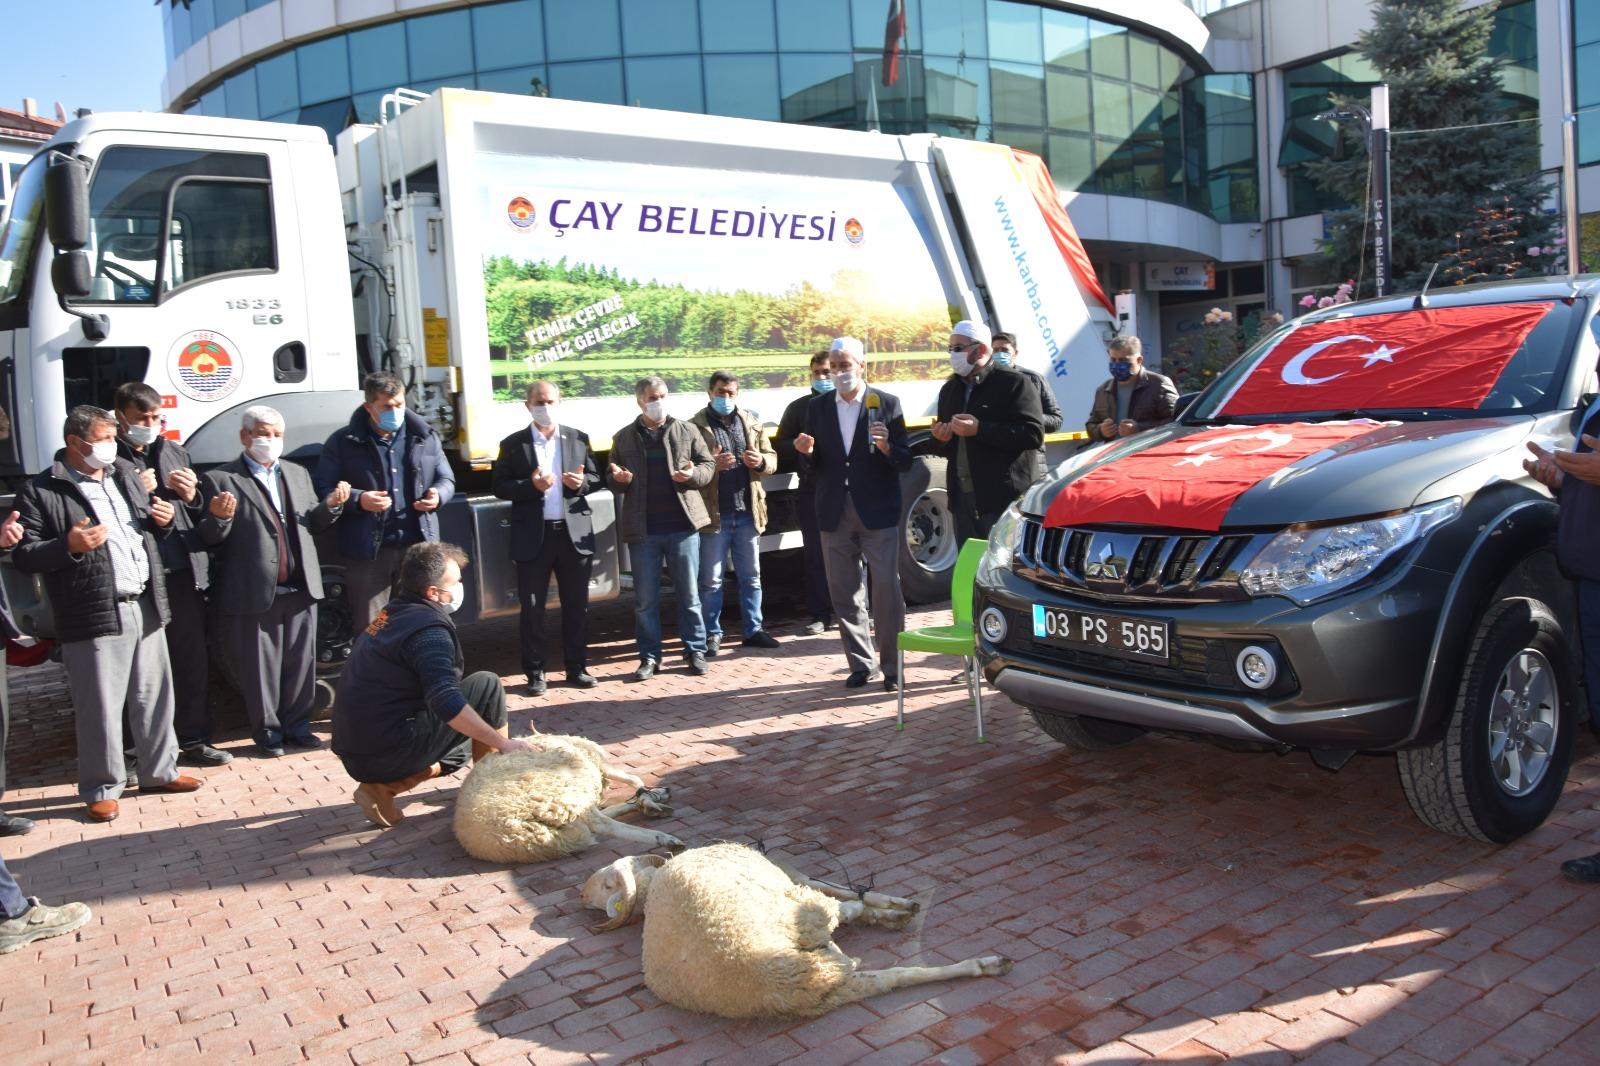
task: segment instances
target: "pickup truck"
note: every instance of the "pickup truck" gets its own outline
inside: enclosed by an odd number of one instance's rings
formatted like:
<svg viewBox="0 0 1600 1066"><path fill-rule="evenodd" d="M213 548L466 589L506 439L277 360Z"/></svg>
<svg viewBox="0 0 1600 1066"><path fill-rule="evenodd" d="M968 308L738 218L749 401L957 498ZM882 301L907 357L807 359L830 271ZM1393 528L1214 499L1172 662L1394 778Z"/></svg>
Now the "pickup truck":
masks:
<svg viewBox="0 0 1600 1066"><path fill-rule="evenodd" d="M1495 842L1510 841L1540 825L1560 797L1580 709L1575 601L1553 551L1559 504L1522 468L1528 442L1567 449L1595 398L1597 277L1516 281L1343 305L1296 318L1246 352L1169 425L1081 451L1030 489L993 529L973 596L980 658L986 679L1028 710L1047 735L1080 751L1107 751L1152 732L1200 737L1257 750L1307 749L1319 765L1336 771L1358 752L1394 752L1405 794L1418 818L1440 831Z"/></svg>

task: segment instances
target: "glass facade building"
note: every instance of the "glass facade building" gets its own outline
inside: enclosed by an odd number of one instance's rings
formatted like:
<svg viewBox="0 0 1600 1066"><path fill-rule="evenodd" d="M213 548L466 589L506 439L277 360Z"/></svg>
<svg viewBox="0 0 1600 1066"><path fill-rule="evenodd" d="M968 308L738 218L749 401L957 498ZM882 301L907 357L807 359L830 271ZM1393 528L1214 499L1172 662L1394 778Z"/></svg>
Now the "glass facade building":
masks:
<svg viewBox="0 0 1600 1066"><path fill-rule="evenodd" d="M1084 14L1015 0L905 0L906 32L895 78L885 76L888 0L507 0L394 19L287 48L207 86L184 109L209 115L305 122L336 132L351 120L372 121L382 94L401 85L424 91L452 86L895 133L931 132L1007 143L1045 156L1060 187L1185 205L1224 223L1259 218L1253 77L1196 71L1177 50L1144 33ZM164 5L169 62L217 26L263 4L264 0L192 0L190 7Z"/></svg>

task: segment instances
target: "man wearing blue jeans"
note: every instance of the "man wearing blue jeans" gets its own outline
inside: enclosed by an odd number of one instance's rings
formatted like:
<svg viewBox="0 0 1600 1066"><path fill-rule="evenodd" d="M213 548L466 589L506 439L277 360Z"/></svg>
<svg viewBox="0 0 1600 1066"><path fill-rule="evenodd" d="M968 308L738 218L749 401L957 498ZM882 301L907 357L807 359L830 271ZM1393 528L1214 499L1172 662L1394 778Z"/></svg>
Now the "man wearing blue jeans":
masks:
<svg viewBox="0 0 1600 1066"><path fill-rule="evenodd" d="M659 613L661 569L664 560L672 577L684 658L692 674L703 675L707 672L705 630L698 594L699 534L711 521L700 491L711 482L716 465L699 433L690 424L670 417L664 410L668 387L663 379L651 375L636 382L635 393L641 416L614 433L607 482L618 500L620 529L630 554L635 596L635 625L640 664L631 678L645 682L657 673L664 648Z"/></svg>
<svg viewBox="0 0 1600 1066"><path fill-rule="evenodd" d="M739 380L731 371L719 370L711 375L708 385L709 404L691 419L710 450L717 468L711 484L701 491L711 523L700 535L699 594L707 632L707 656L714 657L720 649L725 562L732 551L734 575L738 582L744 647L777 648L779 643L762 626L759 539L767 524L766 498L760 478L777 471L776 453L752 415L737 405Z"/></svg>
<svg viewBox="0 0 1600 1066"><path fill-rule="evenodd" d="M90 920L91 911L84 903L76 902L59 907L46 906L36 898L25 897L0 856L0 955L16 951L35 941L74 932Z"/></svg>

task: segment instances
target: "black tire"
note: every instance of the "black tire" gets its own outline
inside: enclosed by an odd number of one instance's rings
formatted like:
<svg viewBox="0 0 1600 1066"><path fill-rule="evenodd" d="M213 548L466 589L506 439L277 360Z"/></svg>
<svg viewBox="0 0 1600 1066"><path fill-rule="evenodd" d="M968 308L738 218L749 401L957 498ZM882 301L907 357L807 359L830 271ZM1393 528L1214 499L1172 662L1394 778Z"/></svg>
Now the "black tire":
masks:
<svg viewBox="0 0 1600 1066"><path fill-rule="evenodd" d="M908 604L938 602L949 598L952 575L959 549L946 491L946 460L940 457L918 455L910 469L901 475L902 515L900 527L903 531L899 554L902 592Z"/></svg>
<svg viewBox="0 0 1600 1066"><path fill-rule="evenodd" d="M1054 713L1031 708L1029 711L1039 728L1053 739L1068 747L1084 751L1104 751L1124 746L1142 737L1147 731L1141 727L1093 717Z"/></svg>
<svg viewBox="0 0 1600 1066"><path fill-rule="evenodd" d="M1542 823L1558 801L1568 772L1575 716L1574 699L1576 690L1566 636L1552 611L1537 599L1505 598L1489 607L1476 629L1447 732L1437 743L1398 752L1398 767L1404 792L1419 820L1444 833L1504 844L1529 832ZM1501 777L1511 776L1510 762L1497 764L1491 730L1496 722L1511 729L1519 776L1528 769L1520 753L1528 750L1541 762L1521 779L1502 784ZM1511 699L1517 669L1529 680L1519 690L1534 697L1527 709L1495 716L1496 709L1516 706Z"/></svg>

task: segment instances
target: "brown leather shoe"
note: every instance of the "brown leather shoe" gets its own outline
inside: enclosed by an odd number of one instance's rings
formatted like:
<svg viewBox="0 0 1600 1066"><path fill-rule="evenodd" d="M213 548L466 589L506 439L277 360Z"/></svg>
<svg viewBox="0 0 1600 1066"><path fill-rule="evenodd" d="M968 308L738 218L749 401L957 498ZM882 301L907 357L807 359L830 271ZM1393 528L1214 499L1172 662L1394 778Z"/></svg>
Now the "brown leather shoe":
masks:
<svg viewBox="0 0 1600 1066"><path fill-rule="evenodd" d="M202 786L202 781L196 778L185 776L179 776L167 782L159 784L145 784L141 786L143 791L160 791L174 793L186 793L198 791Z"/></svg>
<svg viewBox="0 0 1600 1066"><path fill-rule="evenodd" d="M87 816L90 821L103 823L115 820L119 813L119 805L117 800L103 800L87 804L86 808Z"/></svg>

